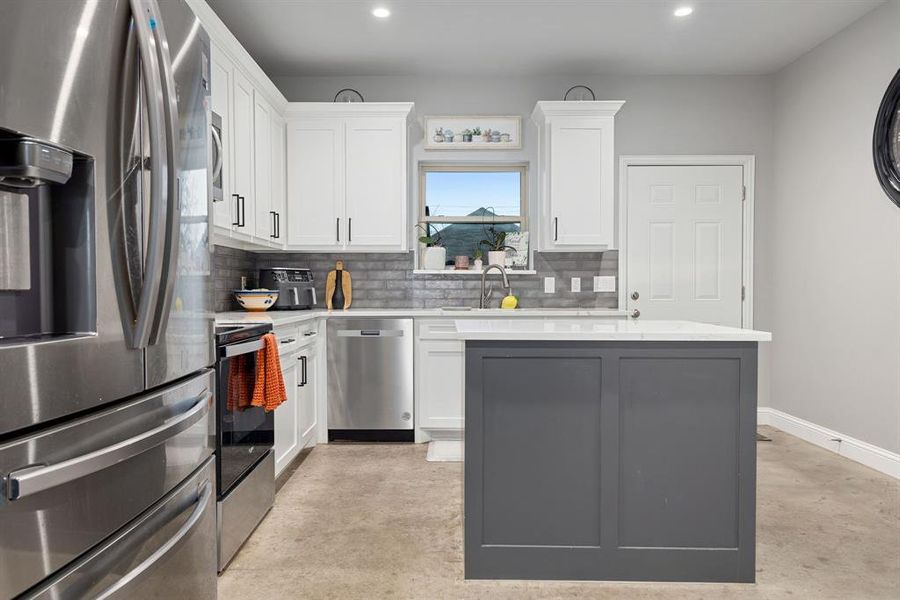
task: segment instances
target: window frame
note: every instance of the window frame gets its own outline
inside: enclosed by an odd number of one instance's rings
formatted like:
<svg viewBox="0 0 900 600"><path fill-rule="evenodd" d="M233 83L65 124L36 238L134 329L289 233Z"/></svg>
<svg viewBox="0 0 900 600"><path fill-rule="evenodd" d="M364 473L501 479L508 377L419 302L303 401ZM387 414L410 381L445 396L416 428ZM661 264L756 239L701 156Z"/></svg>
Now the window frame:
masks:
<svg viewBox="0 0 900 600"><path fill-rule="evenodd" d="M521 231L528 231L528 172L529 166L527 162L504 163L480 163L449 162L420 162L419 167L418 222L426 226L430 224L442 224L465 223L473 224L506 223L521 223ZM426 175L430 172L518 172L520 176L520 215L497 215L488 220L481 216L426 216L427 199L426 194Z"/></svg>

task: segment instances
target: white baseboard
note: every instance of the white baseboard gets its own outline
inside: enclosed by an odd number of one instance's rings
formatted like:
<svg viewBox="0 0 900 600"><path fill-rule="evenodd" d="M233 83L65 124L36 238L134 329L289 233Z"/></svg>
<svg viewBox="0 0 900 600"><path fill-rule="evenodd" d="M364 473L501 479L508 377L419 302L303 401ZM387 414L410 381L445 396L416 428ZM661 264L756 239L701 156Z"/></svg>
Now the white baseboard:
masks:
<svg viewBox="0 0 900 600"><path fill-rule="evenodd" d="M900 480L900 455L794 416L769 407L758 407L758 424L763 425L770 425L789 434L831 451Z"/></svg>

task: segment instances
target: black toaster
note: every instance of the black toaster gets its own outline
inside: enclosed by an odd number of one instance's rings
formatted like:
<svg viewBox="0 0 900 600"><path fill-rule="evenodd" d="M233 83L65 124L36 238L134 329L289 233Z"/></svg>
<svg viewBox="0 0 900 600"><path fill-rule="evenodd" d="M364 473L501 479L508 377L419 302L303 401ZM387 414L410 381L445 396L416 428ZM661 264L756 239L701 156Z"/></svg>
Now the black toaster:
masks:
<svg viewBox="0 0 900 600"><path fill-rule="evenodd" d="M317 302L312 270L305 268L273 267L260 269L259 276L259 287L271 290L277 290L279 294L273 310L300 310L313 308Z"/></svg>

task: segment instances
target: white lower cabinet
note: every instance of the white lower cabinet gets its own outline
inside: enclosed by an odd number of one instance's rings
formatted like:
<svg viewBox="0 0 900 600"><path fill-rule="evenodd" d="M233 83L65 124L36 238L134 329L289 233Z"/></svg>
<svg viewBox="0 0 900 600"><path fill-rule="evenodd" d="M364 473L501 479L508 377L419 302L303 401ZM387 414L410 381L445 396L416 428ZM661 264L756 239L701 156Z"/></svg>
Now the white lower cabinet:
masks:
<svg viewBox="0 0 900 600"><path fill-rule="evenodd" d="M317 399L317 382L316 371L317 365L316 346L312 345L297 354L300 372L300 381L298 389L298 431L301 449L310 446L315 445L318 420Z"/></svg>
<svg viewBox="0 0 900 600"><path fill-rule="evenodd" d="M416 343L416 361L415 378L417 402L417 426L430 438L461 439L464 427L464 380L465 342L457 340L428 339L428 330L442 326L440 322L420 321Z"/></svg>
<svg viewBox="0 0 900 600"><path fill-rule="evenodd" d="M287 396L287 400L274 411L274 436L275 470L276 476L284 469L299 452L301 448L298 424L299 406L298 384L300 380L298 361L291 356L285 356L281 358L283 374Z"/></svg>

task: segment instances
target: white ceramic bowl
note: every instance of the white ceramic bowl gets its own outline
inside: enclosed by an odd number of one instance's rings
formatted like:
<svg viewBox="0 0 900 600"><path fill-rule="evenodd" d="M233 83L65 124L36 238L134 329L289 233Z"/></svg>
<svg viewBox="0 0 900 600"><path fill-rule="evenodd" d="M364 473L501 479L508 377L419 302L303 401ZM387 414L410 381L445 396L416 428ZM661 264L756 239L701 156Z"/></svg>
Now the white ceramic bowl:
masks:
<svg viewBox="0 0 900 600"><path fill-rule="evenodd" d="M241 307L248 311L259 312L265 311L274 306L279 294L279 291L263 290L235 290L234 295Z"/></svg>

